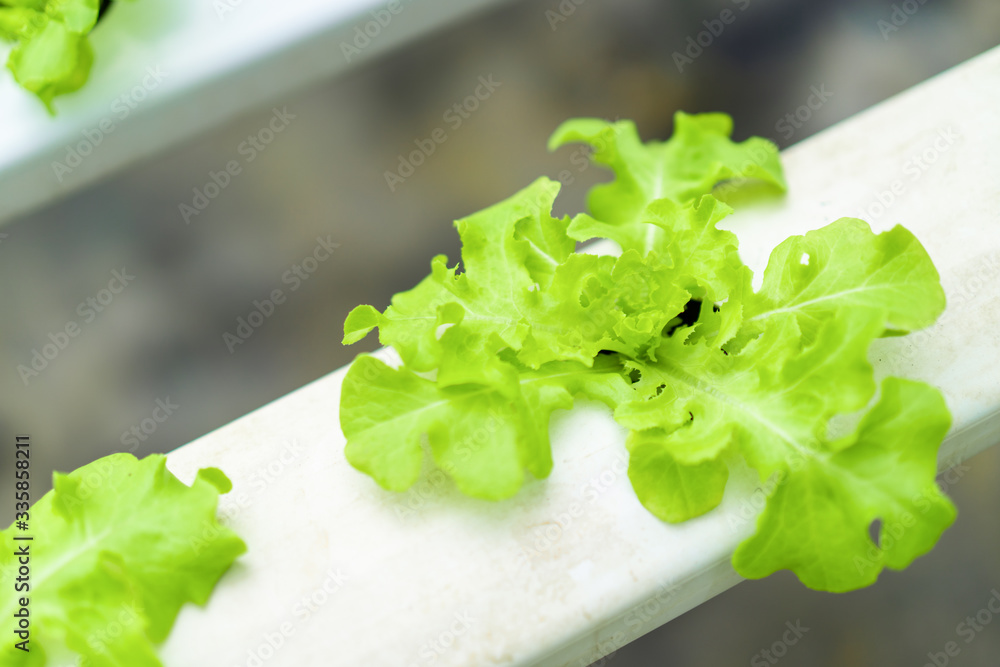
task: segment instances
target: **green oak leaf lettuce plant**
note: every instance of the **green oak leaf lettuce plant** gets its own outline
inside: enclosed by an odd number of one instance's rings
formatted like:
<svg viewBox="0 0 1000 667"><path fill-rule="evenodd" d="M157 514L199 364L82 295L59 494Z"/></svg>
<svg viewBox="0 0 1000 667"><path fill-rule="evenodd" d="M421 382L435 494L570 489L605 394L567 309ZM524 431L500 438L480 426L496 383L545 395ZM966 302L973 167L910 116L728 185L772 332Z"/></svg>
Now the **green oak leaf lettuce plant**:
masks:
<svg viewBox="0 0 1000 667"><path fill-rule="evenodd" d="M168 471L164 455L152 455L140 460L125 452L102 458L71 473L54 475L54 488L30 508L30 533L18 532L13 525L0 533L0 616L9 621L20 608L19 595L29 595L30 634L27 652L15 647L15 635L8 634L0 648L0 665L15 667L41 667L47 664L80 664L95 667L162 667L154 648L168 636L181 607L188 602L204 605L220 577L246 548L241 539L216 520L218 494L228 492L232 485L222 472L214 468L202 469L190 488ZM13 593L20 566L19 549L28 549L30 593ZM14 539L29 534L31 541Z"/></svg>
<svg viewBox="0 0 1000 667"><path fill-rule="evenodd" d="M553 134L550 148L581 141L593 147L592 160L613 170L615 179L590 191L587 213L558 219L550 213L560 185L543 177L509 199L455 223L462 241L461 268L435 256L430 275L410 291L397 294L384 312L360 305L346 319L344 343L355 343L377 326L381 343L396 350L401 361L395 368L369 355L358 356L344 379L340 412L348 461L387 489L402 492L419 479L426 444L434 461L469 496L497 500L513 496L524 483L525 470L542 479L553 467L547 426L554 409L569 409L577 396L603 401L628 430L629 476L642 505L665 522L680 522L704 514L720 504L732 467L746 462L764 481L777 479L753 534L734 554L733 565L744 577L758 578L786 568L815 590L845 591L872 584L884 566L899 570L930 549L955 517L955 509L935 484L937 451L950 425L950 413L936 388L891 376L877 386L867 352L875 339L930 326L945 308L939 277L923 246L902 226L877 235L861 220L846 218L779 244L771 254L759 290L753 289L753 273L740 259L736 235L717 226L733 210L713 195L721 182L736 190L749 183L785 190L777 148L762 138L733 143L731 119L724 114L678 115L671 140L643 143L631 121L569 120ZM832 417L863 411L855 431L834 439L827 434ZM577 241L611 239L621 250L616 256L575 252ZM901 536L875 544L869 530L875 521L909 526Z"/></svg>
<svg viewBox="0 0 1000 667"><path fill-rule="evenodd" d="M93 52L88 39L88 35L109 3L107 0L0 0L0 40L14 44L7 65L18 84L38 97L46 106L50 113L54 113L53 98L76 91L86 83L93 61Z"/></svg>

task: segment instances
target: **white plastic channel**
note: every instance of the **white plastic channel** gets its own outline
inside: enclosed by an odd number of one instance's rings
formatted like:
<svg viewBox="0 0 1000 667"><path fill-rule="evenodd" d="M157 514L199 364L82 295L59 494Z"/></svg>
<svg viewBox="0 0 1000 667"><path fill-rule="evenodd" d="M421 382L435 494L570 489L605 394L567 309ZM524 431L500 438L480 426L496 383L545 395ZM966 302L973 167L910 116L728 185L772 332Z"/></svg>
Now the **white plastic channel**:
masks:
<svg viewBox="0 0 1000 667"><path fill-rule="evenodd" d="M89 83L79 92L56 100L58 115L51 118L39 101L16 85L8 71L0 69L0 223L67 194L132 163L156 153L240 113L275 100L304 85L367 62L397 46L493 4L500 0L242 0L123 0L116 3L94 31L95 64ZM0 62L6 62L6 48L0 42Z"/></svg>
<svg viewBox="0 0 1000 667"><path fill-rule="evenodd" d="M250 550L224 578L206 608L186 607L162 652L168 666L265 664L269 667L315 665L387 666L586 665L739 582L728 561L735 546L752 531L752 522L740 518L753 484L746 478L729 488L721 508L677 527L658 521L638 503L625 473L624 434L603 407L587 404L557 415L551 428L556 466L549 480L532 482L517 498L496 505L464 498L447 485L424 481L403 496L385 492L345 462L337 412L343 368L170 454L169 466L188 482L199 466L219 466L234 480L234 490L223 501L232 526L246 539ZM756 272L763 268L769 249L790 234L802 233L843 216L866 216L878 232L902 222L922 240L939 268L950 302L940 324L916 337L880 340L871 356L879 372L923 379L943 389L955 419L942 453L942 466L953 465L1000 440L1000 135L1000 50L994 50L791 148L783 155L791 190L783 201L738 213L731 224L741 238L741 251ZM883 192L893 192L890 206L878 202Z"/></svg>

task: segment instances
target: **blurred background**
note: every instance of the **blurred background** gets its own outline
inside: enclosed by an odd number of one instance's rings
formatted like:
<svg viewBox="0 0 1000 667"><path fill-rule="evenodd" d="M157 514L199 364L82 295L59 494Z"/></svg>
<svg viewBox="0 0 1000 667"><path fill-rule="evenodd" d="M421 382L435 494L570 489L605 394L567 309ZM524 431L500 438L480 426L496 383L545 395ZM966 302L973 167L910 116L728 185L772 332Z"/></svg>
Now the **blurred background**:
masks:
<svg viewBox="0 0 1000 667"><path fill-rule="evenodd" d="M425 274L433 254L458 255L458 240L450 222L514 193L542 173L565 181L559 212L581 210L585 190L608 175L585 165L571 148L548 154L545 139L567 117L633 118L646 139L669 137L673 111L725 111L735 117L738 140L757 133L785 147L1000 43L1000 4L993 0L701 0L551 0L510 2L275 104L295 118L188 224L179 212L228 160L241 158L240 145L271 122L271 108L258 110L4 227L0 248L0 432L33 434L35 480L121 450L141 455L172 450L339 367L377 344L372 336L350 349L340 346L342 320L353 306L365 302L384 309L393 293L409 288ZM742 584L602 661L613 665L771 665L780 658L762 652L781 639L788 621L811 629L779 659L785 665L925 665L956 636L956 625L985 607L992 590L1000 590L1000 447L972 459L950 490L961 517L934 552L903 573L888 573L870 590L838 596L810 592L788 575ZM81 334L26 386L17 369L72 319L82 323ZM1000 665L999 617L948 661L953 665ZM390 186L385 176L438 127L448 138L410 175ZM239 345L223 339L277 288L289 298ZM451 106L475 92L481 77L494 83L474 112L446 115ZM725 9L737 17L699 51L689 42L714 25ZM104 291L116 270L135 277L109 301ZM311 263L318 242L338 245L327 260ZM825 92L817 109L793 117L816 90ZM0 495L9 497L11 481L3 476Z"/></svg>

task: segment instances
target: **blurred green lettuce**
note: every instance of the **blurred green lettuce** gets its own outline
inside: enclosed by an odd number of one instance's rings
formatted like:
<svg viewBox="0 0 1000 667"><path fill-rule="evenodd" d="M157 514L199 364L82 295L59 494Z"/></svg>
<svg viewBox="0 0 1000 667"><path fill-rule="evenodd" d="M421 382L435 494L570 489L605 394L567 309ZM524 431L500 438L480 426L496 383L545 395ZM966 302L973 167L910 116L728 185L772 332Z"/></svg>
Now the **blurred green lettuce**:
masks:
<svg viewBox="0 0 1000 667"><path fill-rule="evenodd" d="M50 113L54 113L53 101L55 97L76 91L87 82L93 59L93 52L87 37L96 24L102 10L101 0L0 0L0 39L14 44L7 65L20 85L37 96L46 106Z"/></svg>
<svg viewBox="0 0 1000 667"><path fill-rule="evenodd" d="M22 605L13 585L21 565L18 550L28 548L30 631L29 652L16 648L13 634L0 645L0 665L7 667L41 667L69 654L79 656L79 664L91 667L161 667L154 648L167 637L182 606L187 603L205 604L220 577L246 548L244 542L215 518L219 494L229 492L231 483L217 468L203 468L189 488L166 469L166 457L155 454L140 460L124 452L97 460L69 474L54 474L54 488L31 507L28 532L17 531L14 525L0 533L0 616L10 621ZM30 534L32 540L14 540Z"/></svg>

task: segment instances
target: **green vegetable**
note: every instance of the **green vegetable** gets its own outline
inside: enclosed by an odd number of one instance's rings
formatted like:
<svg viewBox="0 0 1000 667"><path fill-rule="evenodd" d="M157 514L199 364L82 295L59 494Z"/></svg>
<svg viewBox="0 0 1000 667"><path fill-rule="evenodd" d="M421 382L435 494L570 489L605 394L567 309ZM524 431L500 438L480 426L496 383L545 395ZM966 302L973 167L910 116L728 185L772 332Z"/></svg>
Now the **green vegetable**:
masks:
<svg viewBox="0 0 1000 667"><path fill-rule="evenodd" d="M459 488L469 495L490 499L503 499L516 493L523 483L525 468L537 477L547 476L552 466L548 435L549 416L556 408L571 408L574 395L583 394L613 405L630 391L615 360L601 360L589 367L577 362L551 362L534 371L498 360L488 373L496 373L495 381L484 372L484 380L447 387L421 377L406 368L393 369L371 356L358 357L343 385L342 426L349 440L346 453L353 466L373 476L385 488L403 492L419 478L423 456L419 436L427 432L434 461L451 474Z"/></svg>
<svg viewBox="0 0 1000 667"><path fill-rule="evenodd" d="M755 179L784 190L785 184L776 147L767 140L755 137L739 144L731 142L732 120L728 115L718 113L693 115L678 113L675 117L675 134L668 142L642 144L632 121L620 121L614 124L595 119L577 119L568 121L559 127L549 141L550 150L575 141L586 142L594 148L592 160L614 170L616 178L613 182L593 188L588 199L591 216L578 216L569 231L570 237L581 241L597 237L614 239L625 249L635 249L645 254L663 243L671 230L660 225L649 227L650 218L671 217L663 208L698 200L722 181ZM652 212L648 208L652 202L661 202Z"/></svg>
<svg viewBox="0 0 1000 667"><path fill-rule="evenodd" d="M243 541L216 520L217 497L231 488L229 480L216 468L203 468L190 488L167 471L164 456L156 455L140 460L129 454L113 454L67 474L54 474L54 489L35 503L30 512L31 542L12 539L25 534L12 527L0 533L0 616L10 621L19 603L12 586L19 566L14 552L25 545L30 551L30 653L15 648L9 636L0 647L0 665L35 667L51 663L53 658L74 654L93 667L160 667L153 646L166 638L181 607L189 601L204 605L219 578L245 549Z"/></svg>
<svg viewBox="0 0 1000 667"><path fill-rule="evenodd" d="M50 113L54 113L53 101L55 97L76 91L86 83L93 60L93 52L87 38L88 33L94 28L101 10L100 0L0 0L0 39L15 43L7 64L15 79L22 87L36 95L46 106Z"/></svg>
<svg viewBox="0 0 1000 667"><path fill-rule="evenodd" d="M935 484L937 450L951 422L940 392L919 382L887 377L879 390L867 354L874 339L930 326L944 309L944 294L930 258L917 240L901 226L876 236L864 221L846 218L781 243L771 255L760 290L753 291L751 270L739 258L737 236L716 226L733 210L712 195L718 184L737 189L752 182L781 190L785 186L776 148L762 138L734 144L727 115L677 115L671 140L643 145L630 122L568 121L552 136L551 147L580 139L594 146L593 160L613 168L615 179L591 191L589 213L559 220L550 214L559 185L544 178L497 205L455 223L463 245L460 271L437 256L430 276L411 291L398 294L384 314L367 305L356 308L346 320L344 344L355 343L377 326L382 343L395 349L402 363L397 369L366 355L355 361L344 380L340 411L348 461L389 490L403 491L418 479L424 462L424 436L431 456L465 494L488 499L508 498L521 488L526 472L545 478L552 466L547 424L554 409L569 409L577 396L601 400L614 410L615 419L629 430L630 478L641 503L664 521L679 522L703 514L720 504L732 466L744 462L775 484L754 536L740 545L732 563L743 576L758 577L789 568L809 587L840 592L871 584L884 567L900 569L931 548L956 512ZM614 240L622 250L618 257L574 253L575 242L599 237ZM856 432L839 439L827 435L832 417L865 410ZM870 526L879 519L883 527L878 545L869 536Z"/></svg>

